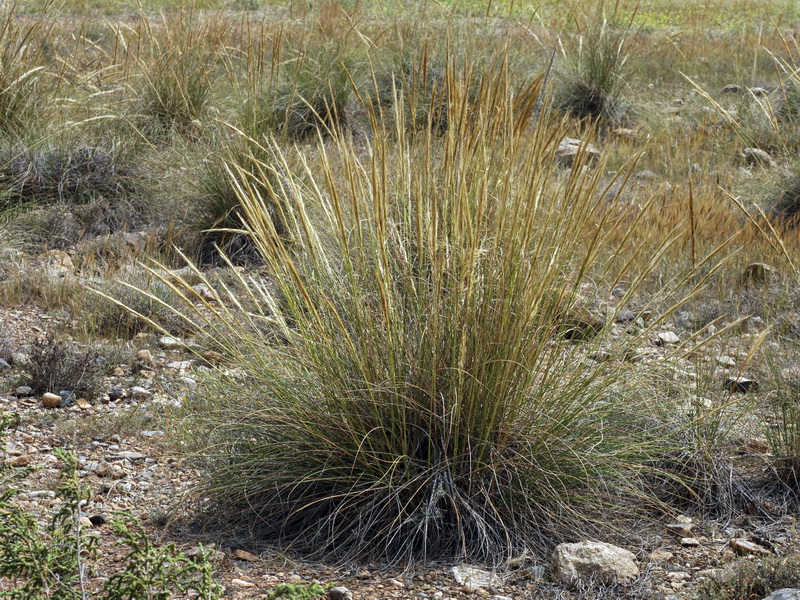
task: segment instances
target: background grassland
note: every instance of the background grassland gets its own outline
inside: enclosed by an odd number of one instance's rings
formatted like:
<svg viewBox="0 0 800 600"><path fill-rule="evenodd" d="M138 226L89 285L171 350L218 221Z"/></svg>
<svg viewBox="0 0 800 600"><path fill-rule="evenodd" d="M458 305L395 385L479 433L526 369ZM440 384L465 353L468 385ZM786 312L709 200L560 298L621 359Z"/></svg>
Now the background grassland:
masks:
<svg viewBox="0 0 800 600"><path fill-rule="evenodd" d="M6 8L0 59L10 77L0 94L0 214L10 257L0 276L0 300L8 306L27 301L65 312L83 336L132 336L140 330L113 304L82 301L84 283L136 310L155 328L188 331L226 364L186 415L185 440L208 475L199 493L231 518L213 524L318 555L396 560L463 557L498 563L531 545L546 548L589 527L613 536L609 505L627 516L690 507L736 511L746 495L723 485L725 446L764 411L788 427L768 429L788 505L796 500L796 410L738 401L698 367L744 319L759 315L766 328L739 339L740 369L755 369L780 386L797 337L798 187L798 9L789 2L550 3L537 8L518 2L327 2L153 4L21 3ZM661 330L681 326L683 342L650 363L632 360ZM70 253L73 271L55 285L42 265L49 249ZM598 146L597 162L585 152L566 165L555 154L565 135ZM752 263L768 263L781 274L747 281L742 269ZM627 309L654 316L623 333L616 322ZM751 164L742 152L747 146L769 151L775 164ZM695 366L692 382L679 387L670 376L687 361ZM132 263L155 256L150 271ZM714 396L712 409L698 399ZM708 339L711 324L723 331Z"/></svg>

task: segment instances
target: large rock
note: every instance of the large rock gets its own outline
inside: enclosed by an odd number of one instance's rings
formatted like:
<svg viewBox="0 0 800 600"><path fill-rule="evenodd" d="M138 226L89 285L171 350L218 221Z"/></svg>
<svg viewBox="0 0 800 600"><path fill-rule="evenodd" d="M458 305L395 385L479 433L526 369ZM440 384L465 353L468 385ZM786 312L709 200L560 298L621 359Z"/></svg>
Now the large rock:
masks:
<svg viewBox="0 0 800 600"><path fill-rule="evenodd" d="M772 593L762 600L800 600L800 589L794 588L784 588L776 591Z"/></svg>
<svg viewBox="0 0 800 600"><path fill-rule="evenodd" d="M578 139L568 138L564 138L559 144L555 154L556 161L561 167L568 168L572 167L577 156L582 153L584 156L585 163L594 163L600 158L600 152L594 145L583 142Z"/></svg>
<svg viewBox="0 0 800 600"><path fill-rule="evenodd" d="M577 543L564 543L556 547L551 560L551 574L555 580L567 585L582 585L592 582L603 585L612 585L620 583L632 583L640 574L634 554L627 550L607 543L585 541Z"/></svg>

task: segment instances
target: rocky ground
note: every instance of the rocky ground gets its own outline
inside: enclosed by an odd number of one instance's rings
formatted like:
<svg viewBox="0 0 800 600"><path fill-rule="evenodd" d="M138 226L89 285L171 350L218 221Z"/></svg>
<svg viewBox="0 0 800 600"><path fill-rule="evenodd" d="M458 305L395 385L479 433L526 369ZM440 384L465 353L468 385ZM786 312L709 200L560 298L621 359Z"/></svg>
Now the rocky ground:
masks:
<svg viewBox="0 0 800 600"><path fill-rule="evenodd" d="M0 461L13 469L30 468L16 484L23 490L18 500L23 508L43 517L56 501L53 490L60 464L52 449L69 446L78 454L81 478L91 489L94 497L84 508L83 523L100 537L100 579L117 570L124 554L108 521L118 510L136 514L154 538L174 542L189 552L200 542L214 545L214 570L226 589L225 598L262 598L278 584L314 581L337 586L331 597L363 599L382 598L573 598L582 597L690 598L700 582L738 557L747 556L755 561L774 553L781 555L796 551L796 518L766 498L753 498L762 504L734 521L722 522L710 518L677 516L674 523L649 523L627 544L636 572L626 574L612 558L610 571L594 571L596 579L620 585L589 587L580 575L561 575L562 581L574 578L578 588L552 583L558 569L525 556L492 573L464 565L438 565L400 569L373 565L326 566L302 563L278 553L255 554L202 535L192 535L184 523L191 507L182 497L200 475L177 454L168 430L176 426L174 416L185 394L202 378L205 367L174 338L139 333L121 355L130 362L113 366L102 384L105 393L96 399L72 398L67 392L35 395L21 383L30 344L55 325L53 316L32 310L0 311L0 328L8 345L17 349L0 373L0 411L18 416L18 424L5 432L0 449ZM732 337L707 345L701 363L710 364L721 387L732 387L736 393L750 389L746 379L732 384L752 338L763 325L758 319ZM766 440L752 436L732 450L734 463L756 480L765 473ZM657 359L688 335L677 325L660 332L632 358L638 361ZM690 381L696 377L694 362L686 360L675 367L675 378ZM597 351L592 360L609 360ZM635 316L622 312L621 321ZM621 322L620 331L630 324Z"/></svg>

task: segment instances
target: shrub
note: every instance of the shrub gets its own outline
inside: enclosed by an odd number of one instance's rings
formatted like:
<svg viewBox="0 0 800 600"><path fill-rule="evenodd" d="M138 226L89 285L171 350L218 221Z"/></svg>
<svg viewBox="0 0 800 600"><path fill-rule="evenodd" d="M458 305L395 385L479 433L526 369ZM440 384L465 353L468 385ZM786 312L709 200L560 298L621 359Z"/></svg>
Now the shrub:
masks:
<svg viewBox="0 0 800 600"><path fill-rule="evenodd" d="M163 36L149 27L142 33L148 42L149 55L139 61L141 72L141 88L136 90L141 114L148 120L147 127L154 137L162 137L173 131L191 138L198 136L211 100L213 73L217 57L209 46L210 38L214 38L217 33L210 21L199 21L195 18L193 7L184 8L177 14L165 19Z"/></svg>
<svg viewBox="0 0 800 600"><path fill-rule="evenodd" d="M55 452L63 463L61 479L55 494L63 501L45 527L41 527L33 515L22 510L12 501L19 491L10 487L0 492L0 514L4 515L0 523L0 577L10 580L13 586L12 591L0 592L0 597L15 599L46 599L69 600L82 598L80 586L87 574L84 567L86 558L93 555L98 539L79 525L80 506L89 498L91 493L88 487L81 484L77 474L77 460L74 455L57 448Z"/></svg>
<svg viewBox="0 0 800 600"><path fill-rule="evenodd" d="M440 134L446 132L448 119L447 82L445 69L438 65L430 58L428 48L424 45L416 61L411 57L401 59L393 68L383 71L375 77L374 107L379 111L386 111L386 117L391 116L393 111L401 110L405 113L402 117L403 123L413 131L430 131Z"/></svg>
<svg viewBox="0 0 800 600"><path fill-rule="evenodd" d="M61 390L69 390L76 395L83 394L93 398L99 391L100 381L103 370L102 362L98 353L91 348L79 349L64 340L59 340L50 334L35 341L30 352L29 376L27 383L36 395L46 392L57 393Z"/></svg>
<svg viewBox="0 0 800 600"><path fill-rule="evenodd" d="M778 589L787 588L795 588L800 586L800 558L796 556L786 557L771 556L757 561L746 559L740 559L728 565L721 574L705 580L701 585L697 596L698 600L749 600L757 598L765 598Z"/></svg>
<svg viewBox="0 0 800 600"><path fill-rule="evenodd" d="M378 556L393 560L455 556L495 562L527 547L547 548L557 541L602 526L602 505L638 493L630 487L648 461L651 436L658 435L629 362L588 362L587 349L610 343L621 357L642 338L636 335L610 340L604 321L588 335L565 340L573 316L588 304L579 293L589 282L589 273L615 280L623 274L605 270L601 250L615 231L598 187L601 170L584 176L579 158L566 185L551 164L563 129L549 114L530 128L518 126L511 103L492 103L509 85L502 68L494 81L481 87L476 106L493 106L451 122L447 135L437 141L389 137L378 119L367 154L349 136L334 136L331 145L313 149L318 159L298 172L278 147L274 162L282 177L260 182L285 200L291 246L278 236L263 197L239 190L246 226L264 259L273 284L241 279L242 292L218 285L219 304L174 309L188 322L205 320L198 337L236 364L247 378L220 377L218 385L189 407L186 429L207 473L199 493L209 498L211 521L315 555ZM469 92L463 76L454 76L451 101L457 106ZM164 279L178 290L186 289L179 280Z"/></svg>

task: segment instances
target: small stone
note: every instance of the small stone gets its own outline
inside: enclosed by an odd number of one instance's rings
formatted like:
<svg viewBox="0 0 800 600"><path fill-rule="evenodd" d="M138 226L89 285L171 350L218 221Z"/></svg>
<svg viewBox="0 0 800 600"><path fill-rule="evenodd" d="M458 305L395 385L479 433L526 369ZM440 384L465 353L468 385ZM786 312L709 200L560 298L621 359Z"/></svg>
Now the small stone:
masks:
<svg viewBox="0 0 800 600"><path fill-rule="evenodd" d="M234 557L240 560L243 560L249 562L256 562L260 560L259 557L251 553L241 549L237 549L233 551Z"/></svg>
<svg viewBox="0 0 800 600"><path fill-rule="evenodd" d="M76 402L77 406L83 410L87 410L91 408L93 406L92 405L89 401L84 398L79 398Z"/></svg>
<svg viewBox="0 0 800 600"><path fill-rule="evenodd" d="M690 523L674 523L665 525L665 528L672 534L676 536L681 538L685 538L690 537L694 528L694 524Z"/></svg>
<svg viewBox="0 0 800 600"><path fill-rule="evenodd" d="M595 351L589 354L590 359L596 362L605 362L611 360L611 353L604 351Z"/></svg>
<svg viewBox="0 0 800 600"><path fill-rule="evenodd" d="M106 524L107 520L105 516L101 514L97 514L89 516L89 520L93 526L101 526Z"/></svg>
<svg viewBox="0 0 800 600"><path fill-rule="evenodd" d="M686 547L698 547L701 545L699 540L695 538L691 537L685 537L680 539L681 546Z"/></svg>
<svg viewBox="0 0 800 600"><path fill-rule="evenodd" d="M661 346L671 344L676 344L680 341L678 335L671 331L664 332L657 332L656 345Z"/></svg>
<svg viewBox="0 0 800 600"><path fill-rule="evenodd" d="M169 350L181 348L184 344L179 340L171 336L165 336L160 337L158 341L159 345L165 349Z"/></svg>
<svg viewBox="0 0 800 600"><path fill-rule="evenodd" d="M745 148L742 152L742 157L747 165L757 167L771 167L775 164L773 159L770 154L763 150L750 147L752 148Z"/></svg>
<svg viewBox="0 0 800 600"><path fill-rule="evenodd" d="M0 357L0 370L2 370L11 369L11 365L4 359Z"/></svg>
<svg viewBox="0 0 800 600"><path fill-rule="evenodd" d="M715 361L722 366L728 368L734 367L736 363L734 359L727 355L724 355L715 357Z"/></svg>
<svg viewBox="0 0 800 600"><path fill-rule="evenodd" d="M22 386L18 386L15 391L16 398L21 398L30 397L33 392L32 387L24 385Z"/></svg>
<svg viewBox="0 0 800 600"><path fill-rule="evenodd" d="M146 399L152 396L152 392L143 387L139 386L135 386L130 389L130 394L133 399L138 400Z"/></svg>
<svg viewBox="0 0 800 600"><path fill-rule="evenodd" d="M151 352L147 349L142 349L137 352L137 360L145 365L152 365L153 361L153 357Z"/></svg>
<svg viewBox="0 0 800 600"><path fill-rule="evenodd" d="M724 381L723 388L733 393L745 393L757 391L758 387L758 381L742 376L738 377L728 378Z"/></svg>
<svg viewBox="0 0 800 600"><path fill-rule="evenodd" d="M119 387L113 387L108 391L108 396L110 400L115 402L125 397L126 396L126 392L123 388Z"/></svg>
<svg viewBox="0 0 800 600"><path fill-rule="evenodd" d="M767 549L745 539L735 538L729 541L729 545L736 554L741 556L754 555L769 555L770 551Z"/></svg>
<svg viewBox="0 0 800 600"><path fill-rule="evenodd" d="M472 591L481 588L502 586L502 582L496 574L482 569L466 565L456 565L449 570L451 574L458 584Z"/></svg>
<svg viewBox="0 0 800 600"><path fill-rule="evenodd" d="M657 174L652 171L647 169L643 169L636 174L635 178L639 180L652 181L657 179Z"/></svg>
<svg viewBox="0 0 800 600"><path fill-rule="evenodd" d="M396 579L393 578L386 581L391 586L397 588L402 589L406 587L404 583Z"/></svg>
<svg viewBox="0 0 800 600"><path fill-rule="evenodd" d="M255 587L255 583L235 578L231 580L232 584L237 586L238 587L248 588Z"/></svg>
<svg viewBox="0 0 800 600"><path fill-rule="evenodd" d="M89 518L85 516L81 516L79 519L80 524L85 527L92 527L92 523L90 519Z"/></svg>
<svg viewBox="0 0 800 600"><path fill-rule="evenodd" d="M776 268L764 263L751 263L745 267L742 273L742 281L746 284L756 284L765 283L775 278L779 274Z"/></svg>
<svg viewBox="0 0 800 600"><path fill-rule="evenodd" d="M29 465L31 461L31 457L27 455L18 456L12 457L6 460L5 464L11 467L21 468Z"/></svg>
<svg viewBox="0 0 800 600"><path fill-rule="evenodd" d="M766 96L769 95L769 91L765 88L761 87L751 87L753 88L749 88L749 92L755 96L760 97Z"/></svg>
<svg viewBox="0 0 800 600"><path fill-rule="evenodd" d="M151 438L163 437L165 434L165 432L160 430L145 430L140 432L140 436Z"/></svg>
<svg viewBox="0 0 800 600"><path fill-rule="evenodd" d="M351 591L347 588L343 586L338 586L331 588L328 592L328 600L353 600L353 595Z"/></svg>
<svg viewBox="0 0 800 600"><path fill-rule="evenodd" d="M298 574L293 574L288 577L287 582L291 584L298 584L302 582L303 578Z"/></svg>
<svg viewBox="0 0 800 600"><path fill-rule="evenodd" d="M59 395L47 392L42 395L42 404L44 408L54 408L58 407L61 403L62 399Z"/></svg>
<svg viewBox="0 0 800 600"><path fill-rule="evenodd" d="M722 87L724 88L720 91L724 94L736 94L741 93L741 86L737 84L732 83Z"/></svg>

